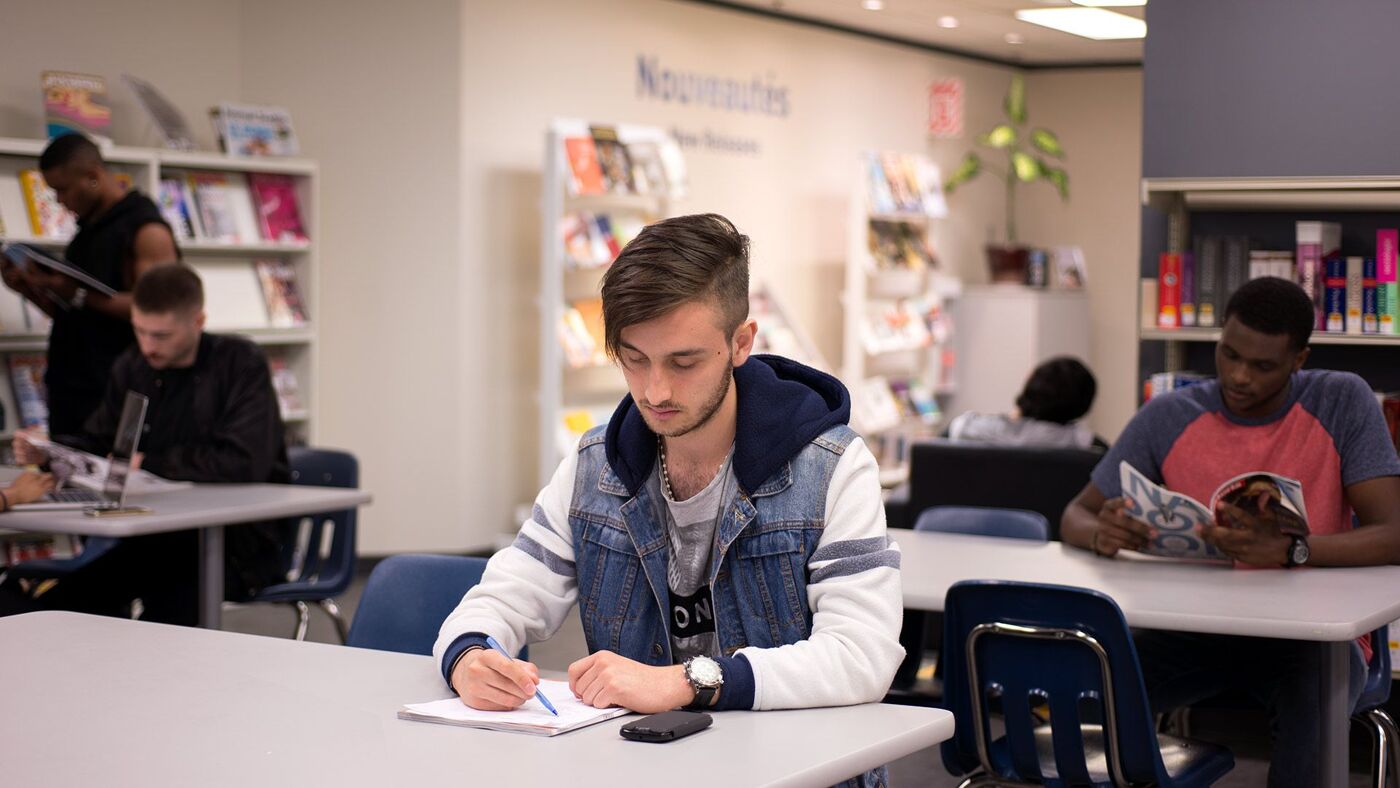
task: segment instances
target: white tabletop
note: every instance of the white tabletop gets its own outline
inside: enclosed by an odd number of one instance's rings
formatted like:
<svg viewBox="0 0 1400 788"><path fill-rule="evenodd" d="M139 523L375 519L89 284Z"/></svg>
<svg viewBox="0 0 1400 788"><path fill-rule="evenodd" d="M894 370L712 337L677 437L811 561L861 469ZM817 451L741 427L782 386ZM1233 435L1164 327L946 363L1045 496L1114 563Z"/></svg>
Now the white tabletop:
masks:
<svg viewBox="0 0 1400 788"><path fill-rule="evenodd" d="M131 785L271 786L350 785L608 786L654 784L677 788L729 785L827 786L951 737L953 718L944 710L878 704L781 712L719 712L711 729L670 744L631 743L617 735L627 716L552 739L397 720L400 705L449 696L432 658L64 613L36 613L0 619L0 674L8 678L0 713L0 758L5 784L58 786Z"/></svg>
<svg viewBox="0 0 1400 788"><path fill-rule="evenodd" d="M80 510L46 511L14 511L0 515L0 527L8 530L123 537L165 532L214 525L226 525L348 509L371 502L371 495L363 490L286 484L196 484L190 487L161 493L128 496L127 505L146 507L153 511L149 514L101 517L87 516Z"/></svg>
<svg viewBox="0 0 1400 788"><path fill-rule="evenodd" d="M1086 587L1106 593L1117 602L1131 626L1155 629L1321 641L1347 641L1400 618L1400 566L1341 568L1307 568L1292 570L1242 569L1157 560L1139 556L1105 559L1067 544L951 534L900 531L891 535L901 548L904 604L913 609L942 610L947 589L959 580L1002 579Z"/></svg>

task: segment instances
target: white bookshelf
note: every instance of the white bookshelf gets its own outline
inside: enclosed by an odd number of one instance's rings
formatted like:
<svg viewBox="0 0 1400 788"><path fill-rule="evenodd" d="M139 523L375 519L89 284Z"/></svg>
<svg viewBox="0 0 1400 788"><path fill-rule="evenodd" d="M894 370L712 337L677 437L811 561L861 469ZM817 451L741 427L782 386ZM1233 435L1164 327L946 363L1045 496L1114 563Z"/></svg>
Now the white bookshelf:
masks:
<svg viewBox="0 0 1400 788"><path fill-rule="evenodd" d="M852 394L852 426L863 436L880 463L882 484L893 487L907 477L907 443L920 437L934 435L943 426L947 399L955 387L952 370L945 368L944 357L952 331L946 308L962 289L959 281L936 266L892 266L882 263L871 248L873 223L882 222L906 230L920 243L928 245L930 225L945 213L937 171L922 155L903 155L931 177L921 210L892 209L876 200L870 159L878 154L863 154L856 169L848 214L847 259L845 273L842 378ZM889 407L896 395L883 382L913 381L932 396L938 411L932 417L903 410L895 414ZM882 314L901 307L909 320L907 336L891 338L874 329Z"/></svg>
<svg viewBox="0 0 1400 788"><path fill-rule="evenodd" d="M1141 203L1163 213L1167 220L1167 251L1186 251L1190 245L1190 218L1193 211L1269 212L1275 213L1400 211L1400 176L1374 176L1370 177L1259 177L1237 178L1148 178L1141 181ZM1165 372L1184 372L1186 343L1215 343L1220 338L1220 328L1159 328L1147 322L1148 316L1156 316L1156 304L1139 303L1137 333L1139 341L1165 341ZM1310 344L1385 348L1400 348L1400 335L1330 333L1318 330L1312 334ZM1140 286L1139 299L1145 297Z"/></svg>
<svg viewBox="0 0 1400 788"><path fill-rule="evenodd" d="M587 413L591 423L603 424L626 392L625 380L615 365L606 362L578 367L569 365L558 331L569 305L600 296L600 285L607 266L575 267L566 254L563 225L567 217L579 213L645 215L657 219L672 216L675 197L669 190L644 194L616 193L597 195L570 195L571 167L565 147L566 138L590 136L590 122L557 118L549 127L545 136L541 207L541 282L539 298L540 325L537 459L540 485L546 484L575 435L565 427L566 414ZM674 144L662 128L617 123L613 127L622 143Z"/></svg>
<svg viewBox="0 0 1400 788"><path fill-rule="evenodd" d="M131 175L133 187L154 198L159 180L196 170L245 175L249 173L277 173L294 177L303 225L311 241L303 243L270 242L222 243L201 239L178 242L185 260L205 277L210 331L245 335L274 355L281 355L297 379L302 407L283 414L290 442L316 442L317 345L318 335L315 321L319 313L319 273L317 242L320 237L317 163L296 158L242 158L213 153L113 146L102 150L109 169ZM0 138L0 218L7 241L29 243L53 252L62 252L70 239L33 238L18 175L21 170L37 168L37 160L48 142L43 140ZM291 263L308 317L308 324L288 327L273 326L269 321L252 264L257 259L282 259ZM44 351L47 346L47 327L42 321L18 322L5 319L0 327L0 354ZM17 415L11 403L7 373L3 383L6 420L0 433L9 434L15 427ZM0 286L0 315L19 314L19 296ZM236 282L232 300L224 282Z"/></svg>

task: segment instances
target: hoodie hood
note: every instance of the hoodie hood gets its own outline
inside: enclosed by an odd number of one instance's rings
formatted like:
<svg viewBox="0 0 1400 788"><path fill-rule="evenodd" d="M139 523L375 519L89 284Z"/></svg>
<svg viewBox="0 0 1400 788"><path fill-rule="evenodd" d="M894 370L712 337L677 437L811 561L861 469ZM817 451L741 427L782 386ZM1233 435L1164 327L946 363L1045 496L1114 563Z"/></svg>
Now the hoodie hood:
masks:
<svg viewBox="0 0 1400 788"><path fill-rule="evenodd" d="M851 399L844 385L832 376L783 357L768 355L752 355L745 364L734 369L734 383L737 394L737 418L733 465L736 477L746 493L757 489L812 440L832 427L848 423ZM648 477L656 461L657 445L656 434L647 426L630 393L623 398L606 427L605 452L612 470L635 497Z"/></svg>

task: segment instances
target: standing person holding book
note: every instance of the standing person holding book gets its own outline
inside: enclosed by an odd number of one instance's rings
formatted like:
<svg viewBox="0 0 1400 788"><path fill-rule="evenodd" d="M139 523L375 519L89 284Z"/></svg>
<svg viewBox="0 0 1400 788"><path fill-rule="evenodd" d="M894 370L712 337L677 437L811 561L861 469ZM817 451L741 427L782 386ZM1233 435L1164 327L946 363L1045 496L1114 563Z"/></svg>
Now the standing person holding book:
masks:
<svg viewBox="0 0 1400 788"><path fill-rule="evenodd" d="M101 400L113 361L135 341L130 322L132 286L142 273L156 265L181 259L171 229L152 200L135 190L127 191L107 168L96 145L81 134L67 134L54 139L40 155L39 170L61 204L76 215L79 229L64 253L69 262L118 292L111 296L88 290L71 278L31 264L26 271L5 260L0 269L5 285L36 305L53 319L49 340L45 380L48 402L50 434L57 436L80 434L84 421Z"/></svg>
<svg viewBox="0 0 1400 788"><path fill-rule="evenodd" d="M1220 484L1243 473L1271 473L1301 482L1310 534L1290 534L1274 508L1217 504L1214 524L1204 527L1200 536L1242 566L1288 568L1303 566L1356 566L1400 563L1400 463L1371 390L1361 378L1349 373L1303 369L1314 321L1313 303L1300 287L1284 279L1260 278L1241 286L1229 300L1216 353L1217 380L1154 397L1132 420L1094 472L1090 483L1067 507L1061 523L1063 540L1109 558L1121 550L1142 550L1155 535L1147 524L1126 516L1120 486L1120 463L1125 461L1155 484L1206 502ZM1269 708L1274 743L1269 786L1320 786L1316 709L1321 692L1318 646L1307 642L1151 631L1138 636L1138 650L1153 707L1159 712L1196 702L1228 689L1244 689ZM1353 707L1361 692L1371 648L1386 648L1365 637L1353 645L1349 700Z"/></svg>
<svg viewBox="0 0 1400 788"><path fill-rule="evenodd" d="M602 285L605 347L619 364L629 389L607 426L588 431L538 496L513 545L493 556L482 579L444 623L433 652L443 676L468 706L511 710L532 697L539 678L536 668L485 647L490 635L515 654L525 643L550 638L577 603L590 654L568 668L571 689L587 704L652 713L676 708L775 709L864 703L882 699L904 654L898 640L902 611L898 548L887 538L875 458L847 424L850 402L845 386L826 374L777 356L750 356L757 326L748 316L748 239L723 217L711 214L668 219L645 228L612 263ZM854 782L884 784L872 772Z"/></svg>

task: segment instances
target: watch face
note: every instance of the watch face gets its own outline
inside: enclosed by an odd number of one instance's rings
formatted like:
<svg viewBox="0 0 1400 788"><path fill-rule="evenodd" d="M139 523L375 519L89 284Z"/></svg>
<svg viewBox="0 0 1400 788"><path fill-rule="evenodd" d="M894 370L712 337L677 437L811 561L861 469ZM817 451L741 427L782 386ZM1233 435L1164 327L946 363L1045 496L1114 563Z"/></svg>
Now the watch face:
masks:
<svg viewBox="0 0 1400 788"><path fill-rule="evenodd" d="M1295 540L1292 549L1292 554L1291 559L1293 564L1298 565L1306 563L1310 554L1309 546L1305 541L1299 540Z"/></svg>
<svg viewBox="0 0 1400 788"><path fill-rule="evenodd" d="M718 686L722 680L722 672L719 664L710 658L698 657L690 661L687 667L688 674L698 685L708 687Z"/></svg>

